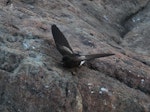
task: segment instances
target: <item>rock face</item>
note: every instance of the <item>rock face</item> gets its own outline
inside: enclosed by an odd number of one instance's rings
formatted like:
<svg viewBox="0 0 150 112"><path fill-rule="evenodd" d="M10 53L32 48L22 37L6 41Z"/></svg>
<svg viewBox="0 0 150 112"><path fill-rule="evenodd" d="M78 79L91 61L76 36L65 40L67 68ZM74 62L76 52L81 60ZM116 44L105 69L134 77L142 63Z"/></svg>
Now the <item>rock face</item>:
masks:
<svg viewBox="0 0 150 112"><path fill-rule="evenodd" d="M0 112L150 112L150 39L149 37L150 33L149 29L150 23L150 4L149 0L78 0L4 0L0 2ZM63 68L61 64L60 65L62 57L56 49L51 32L51 24L56 24L64 34L74 50L74 51L82 54L105 53L115 53L115 55L110 57L96 59L77 69L71 69ZM75 76L71 73L75 71Z"/></svg>

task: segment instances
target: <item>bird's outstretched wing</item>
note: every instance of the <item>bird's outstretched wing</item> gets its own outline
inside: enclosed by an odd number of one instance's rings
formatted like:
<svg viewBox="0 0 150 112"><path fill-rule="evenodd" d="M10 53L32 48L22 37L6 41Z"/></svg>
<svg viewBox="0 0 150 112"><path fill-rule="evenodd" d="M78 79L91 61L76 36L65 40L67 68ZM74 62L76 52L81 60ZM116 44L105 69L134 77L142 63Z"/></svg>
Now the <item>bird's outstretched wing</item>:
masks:
<svg viewBox="0 0 150 112"><path fill-rule="evenodd" d="M114 55L112 52L112 54L110 53L106 53L102 54L98 54L84 55L81 56L77 59L82 61L85 60L86 61L87 60L91 60L97 58L106 57Z"/></svg>
<svg viewBox="0 0 150 112"><path fill-rule="evenodd" d="M63 34L55 24L53 24L51 28L52 30L52 34L56 45L57 49L63 56L67 55L71 55L74 54L74 53L67 40Z"/></svg>

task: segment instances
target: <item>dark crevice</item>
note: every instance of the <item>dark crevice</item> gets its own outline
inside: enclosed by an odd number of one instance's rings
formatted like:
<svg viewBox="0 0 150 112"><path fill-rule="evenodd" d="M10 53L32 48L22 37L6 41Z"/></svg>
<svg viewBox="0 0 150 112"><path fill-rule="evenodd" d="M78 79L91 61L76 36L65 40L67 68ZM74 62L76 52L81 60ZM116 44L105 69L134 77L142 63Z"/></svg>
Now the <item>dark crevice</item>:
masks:
<svg viewBox="0 0 150 112"><path fill-rule="evenodd" d="M150 62L148 62L145 60L139 59L141 58L132 57L133 59L144 64L145 65L150 67Z"/></svg>
<svg viewBox="0 0 150 112"><path fill-rule="evenodd" d="M5 4L6 6L11 4L12 2L12 0L6 0Z"/></svg>
<svg viewBox="0 0 150 112"><path fill-rule="evenodd" d="M149 63L145 61L140 60L135 58L137 60L144 64L144 65L149 66L150 66L150 63Z"/></svg>
<svg viewBox="0 0 150 112"><path fill-rule="evenodd" d="M147 61L143 59L143 61L141 58L133 56L130 56L125 53L125 50L121 49L123 51L119 52L126 56L130 58L143 64L146 66L150 66L150 62L147 62Z"/></svg>
<svg viewBox="0 0 150 112"><path fill-rule="evenodd" d="M0 94L0 105L3 104L4 100L4 98L5 92L3 90Z"/></svg>
<svg viewBox="0 0 150 112"><path fill-rule="evenodd" d="M150 1L148 1L144 7L143 5L140 9L133 13L124 18L121 22L121 26L124 27L124 31L120 34L122 38L131 30L126 26L126 23L140 12L144 10L146 8Z"/></svg>
<svg viewBox="0 0 150 112"><path fill-rule="evenodd" d="M125 49L124 49L121 47L111 44L112 43L107 43L107 44L116 49L122 54L130 58L142 63L147 66L150 66L150 62L146 62L148 61L141 58L135 56L131 56L127 55Z"/></svg>
<svg viewBox="0 0 150 112"><path fill-rule="evenodd" d="M69 83L67 81L65 89L66 95L67 98L68 96L68 89Z"/></svg>
<svg viewBox="0 0 150 112"><path fill-rule="evenodd" d="M89 69L103 73L108 76L114 79L119 81L119 82L124 84L129 87L133 89L139 90L144 93L146 94L150 94L150 91L145 88L142 88L141 85L135 85L135 83L131 80L129 79L133 79L129 77L128 78L129 74L131 74L128 70L122 71L124 70L120 69L121 70L123 74L124 72L126 74L126 78L124 78L120 76L119 75L118 71L119 69L116 69L113 74L108 72L105 70L101 70L96 66L90 63L89 62L88 67ZM123 80L126 79L128 80ZM131 76L133 75L129 75Z"/></svg>

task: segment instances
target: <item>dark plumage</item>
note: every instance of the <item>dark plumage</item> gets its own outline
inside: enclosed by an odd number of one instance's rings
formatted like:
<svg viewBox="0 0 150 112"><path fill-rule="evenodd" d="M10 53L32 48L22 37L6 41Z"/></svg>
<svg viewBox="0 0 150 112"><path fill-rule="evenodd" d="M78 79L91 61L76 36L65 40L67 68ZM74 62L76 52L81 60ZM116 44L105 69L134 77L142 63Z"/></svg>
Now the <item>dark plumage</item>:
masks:
<svg viewBox="0 0 150 112"><path fill-rule="evenodd" d="M62 61L64 66L70 68L81 66L83 64L87 61L93 59L103 57L115 55L111 53L109 54L96 54L86 55L82 55L74 53L68 42L63 34L58 28L56 25L52 25L52 33L56 46L58 50L62 55L63 56Z"/></svg>

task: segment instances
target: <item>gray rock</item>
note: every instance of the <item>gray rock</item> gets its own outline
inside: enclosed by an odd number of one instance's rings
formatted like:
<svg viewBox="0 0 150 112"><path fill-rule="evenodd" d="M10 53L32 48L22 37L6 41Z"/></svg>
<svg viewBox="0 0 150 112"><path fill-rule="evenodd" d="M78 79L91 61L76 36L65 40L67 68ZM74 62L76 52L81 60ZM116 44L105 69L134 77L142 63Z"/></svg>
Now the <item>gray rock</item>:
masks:
<svg viewBox="0 0 150 112"><path fill-rule="evenodd" d="M0 13L0 93L0 112L7 112L9 111L14 112L130 112L149 112L150 108L150 58L149 37L150 15L149 0L128 0L124 1L120 0L88 0L70 0L66 1L58 0L36 0L13 0L10 5L5 5L0 3L1 8ZM74 51L81 54L106 53L115 53L114 56L103 58L93 60L79 68L68 69L63 67L61 63L61 59L62 57L57 50L51 33L51 24L56 24L66 37Z"/></svg>

